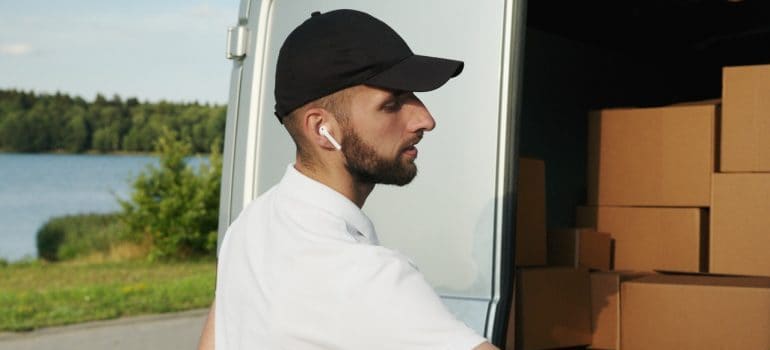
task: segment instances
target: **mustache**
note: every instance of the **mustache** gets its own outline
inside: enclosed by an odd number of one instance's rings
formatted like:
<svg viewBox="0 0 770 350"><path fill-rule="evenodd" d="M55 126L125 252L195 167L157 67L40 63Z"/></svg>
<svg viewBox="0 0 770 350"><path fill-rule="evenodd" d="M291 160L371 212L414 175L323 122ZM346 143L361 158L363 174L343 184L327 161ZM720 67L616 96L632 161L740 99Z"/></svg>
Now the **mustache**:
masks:
<svg viewBox="0 0 770 350"><path fill-rule="evenodd" d="M421 141L423 137L422 133L419 134L411 138L407 141L405 142L403 148L402 146L402 151L407 149L417 144Z"/></svg>

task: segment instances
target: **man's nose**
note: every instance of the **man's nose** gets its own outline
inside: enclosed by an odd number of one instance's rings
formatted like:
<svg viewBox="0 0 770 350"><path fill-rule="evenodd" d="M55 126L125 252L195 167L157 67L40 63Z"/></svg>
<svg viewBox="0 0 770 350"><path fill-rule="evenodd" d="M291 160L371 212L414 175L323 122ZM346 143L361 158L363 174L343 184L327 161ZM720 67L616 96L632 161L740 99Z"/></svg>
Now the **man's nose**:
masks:
<svg viewBox="0 0 770 350"><path fill-rule="evenodd" d="M423 106L419 106L416 109L412 120L410 129L414 132L423 131L432 131L435 127L436 123L430 112Z"/></svg>

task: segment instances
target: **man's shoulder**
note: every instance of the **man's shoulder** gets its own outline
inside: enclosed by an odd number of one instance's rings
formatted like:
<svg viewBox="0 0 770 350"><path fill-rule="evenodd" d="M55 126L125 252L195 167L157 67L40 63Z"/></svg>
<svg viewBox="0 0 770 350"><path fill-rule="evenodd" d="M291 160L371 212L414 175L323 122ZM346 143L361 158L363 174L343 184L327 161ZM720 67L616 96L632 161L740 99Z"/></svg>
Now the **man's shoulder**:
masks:
<svg viewBox="0 0 770 350"><path fill-rule="evenodd" d="M278 192L278 185L276 185L261 194L245 205L243 209L239 214L234 223L238 221L264 212L269 206L273 205Z"/></svg>
<svg viewBox="0 0 770 350"><path fill-rule="evenodd" d="M285 242L295 240L305 240L309 242L321 243L331 239L335 241L341 240L347 243L355 242L354 228L340 215L329 208L323 208L285 191L278 185L259 196L245 206L242 211L229 227L226 237L231 234L251 236L269 236L273 234L279 234Z"/></svg>

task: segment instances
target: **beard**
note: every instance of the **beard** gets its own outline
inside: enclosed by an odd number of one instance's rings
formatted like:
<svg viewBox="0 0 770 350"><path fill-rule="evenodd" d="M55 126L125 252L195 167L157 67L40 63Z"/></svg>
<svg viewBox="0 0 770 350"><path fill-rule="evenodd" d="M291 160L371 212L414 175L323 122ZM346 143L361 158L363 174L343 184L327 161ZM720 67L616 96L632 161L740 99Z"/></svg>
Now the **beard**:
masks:
<svg viewBox="0 0 770 350"><path fill-rule="evenodd" d="M392 159L387 158L379 155L373 147L363 141L349 126L343 129L344 137L342 144L342 152L346 159L346 168L357 181L365 183L378 184L388 184L402 186L411 182L417 173L417 167L413 162L403 159L400 154Z"/></svg>

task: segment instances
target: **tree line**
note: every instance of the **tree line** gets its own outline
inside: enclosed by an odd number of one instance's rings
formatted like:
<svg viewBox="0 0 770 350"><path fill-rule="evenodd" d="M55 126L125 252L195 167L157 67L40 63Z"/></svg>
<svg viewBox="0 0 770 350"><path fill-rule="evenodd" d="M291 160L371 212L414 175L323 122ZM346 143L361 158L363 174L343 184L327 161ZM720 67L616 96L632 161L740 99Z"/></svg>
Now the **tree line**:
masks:
<svg viewBox="0 0 770 350"><path fill-rule="evenodd" d="M65 152L72 153L95 152L105 153L114 152L151 152L164 129L174 130L181 139L189 140L194 153L208 153L213 143L221 143L224 135L226 106L192 103L175 103L164 101L154 103L142 102L135 98L122 99L116 94L109 100L99 93L91 103L79 97L61 93L49 94L37 94L25 91L0 89L0 152Z"/></svg>

